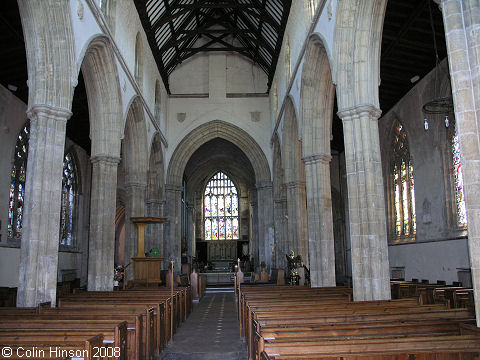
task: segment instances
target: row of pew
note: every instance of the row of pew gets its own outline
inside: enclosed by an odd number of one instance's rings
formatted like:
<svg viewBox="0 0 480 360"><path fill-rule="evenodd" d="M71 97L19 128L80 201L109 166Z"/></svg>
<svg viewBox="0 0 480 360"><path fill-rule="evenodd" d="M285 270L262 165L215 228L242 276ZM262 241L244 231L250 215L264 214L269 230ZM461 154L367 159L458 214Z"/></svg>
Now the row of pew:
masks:
<svg viewBox="0 0 480 360"><path fill-rule="evenodd" d="M299 286L255 286L241 285L238 294L240 335L244 337L248 346L249 359L314 359L331 360L336 359L349 360L372 359L379 360L394 359L398 360L429 359L480 359L480 331L475 325L474 313L468 308L449 309L443 304L420 304L419 298L409 298L396 300L352 302L352 289L343 287L310 288Z"/></svg>
<svg viewBox="0 0 480 360"><path fill-rule="evenodd" d="M41 304L34 308L0 308L0 349L8 348L10 352L8 359L78 359L91 360L95 359L116 360L153 360L173 337L175 331L191 312L192 306L192 295L190 286L175 288L172 295L171 291L165 288L135 289L123 291L77 291L71 296L59 298L56 308L51 308L49 303Z"/></svg>

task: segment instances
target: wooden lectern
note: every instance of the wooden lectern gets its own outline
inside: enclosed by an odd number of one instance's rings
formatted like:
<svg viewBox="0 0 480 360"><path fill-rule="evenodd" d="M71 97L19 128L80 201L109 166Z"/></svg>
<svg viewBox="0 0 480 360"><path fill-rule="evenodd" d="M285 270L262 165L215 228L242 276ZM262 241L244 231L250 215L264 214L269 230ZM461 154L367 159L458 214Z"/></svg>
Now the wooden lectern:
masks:
<svg viewBox="0 0 480 360"><path fill-rule="evenodd" d="M150 284L154 284L157 286L162 283L160 273L161 275L161 263L164 259L161 257L145 257L145 228L147 224L160 223L164 223L167 218L155 217L131 217L130 220L137 225L138 236L137 245L137 256L132 258L134 265L134 284L146 284L147 288Z"/></svg>

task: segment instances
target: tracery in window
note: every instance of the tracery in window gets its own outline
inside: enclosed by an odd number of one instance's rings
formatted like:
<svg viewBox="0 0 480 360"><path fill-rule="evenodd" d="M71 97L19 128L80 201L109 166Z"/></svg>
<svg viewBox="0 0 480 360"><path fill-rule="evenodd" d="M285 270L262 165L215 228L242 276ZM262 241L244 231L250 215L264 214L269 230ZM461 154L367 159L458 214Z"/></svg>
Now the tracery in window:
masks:
<svg viewBox="0 0 480 360"><path fill-rule="evenodd" d="M409 151L407 134L401 124L398 121L395 125L392 148L392 172L391 177L393 181L392 185L393 191L393 211L395 222L394 234L398 237L413 237L416 233L416 219L415 204L414 181L414 173Z"/></svg>
<svg viewBox="0 0 480 360"><path fill-rule="evenodd" d="M15 150L11 175L10 191L9 198L8 229L8 239L17 241L21 240L22 235L24 207L25 187L27 165L28 149L28 143L30 131L29 121L18 135Z"/></svg>
<svg viewBox="0 0 480 360"><path fill-rule="evenodd" d="M453 165L453 176L454 178L455 192L457 225L460 227L465 227L467 224L467 217L465 200L464 189L463 168L462 168L460 148L456 129L455 129L451 138L451 146Z"/></svg>
<svg viewBox="0 0 480 360"><path fill-rule="evenodd" d="M206 187L204 194L204 229L205 240L234 240L239 239L239 226L238 193L234 184L227 175L222 172L219 172L211 178Z"/></svg>
<svg viewBox="0 0 480 360"><path fill-rule="evenodd" d="M74 246L73 235L74 213L75 215L77 192L77 174L76 167L73 155L71 153L67 153L64 158L63 165L62 194L61 203L60 226L60 244L64 246Z"/></svg>

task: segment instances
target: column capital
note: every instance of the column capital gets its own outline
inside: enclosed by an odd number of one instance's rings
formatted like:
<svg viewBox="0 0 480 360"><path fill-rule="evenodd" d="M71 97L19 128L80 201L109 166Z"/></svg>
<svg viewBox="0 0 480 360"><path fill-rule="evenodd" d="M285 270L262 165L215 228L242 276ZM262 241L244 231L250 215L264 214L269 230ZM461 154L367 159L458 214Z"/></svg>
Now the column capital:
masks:
<svg viewBox="0 0 480 360"><path fill-rule="evenodd" d="M33 121L37 120L39 116L43 116L53 118L58 121L62 121L66 122L72 115L71 111L67 109L53 106L44 104L35 104L30 107L26 112L28 118Z"/></svg>
<svg viewBox="0 0 480 360"><path fill-rule="evenodd" d="M125 188L129 190L135 188L142 190L146 189L147 186L146 182L142 182L136 181L138 182L132 181L125 184Z"/></svg>
<svg viewBox="0 0 480 360"><path fill-rule="evenodd" d="M264 181L262 182L256 183L255 186L257 190L270 189L274 188L273 187L273 185L271 181Z"/></svg>
<svg viewBox="0 0 480 360"><path fill-rule="evenodd" d="M331 162L332 158L333 157L329 154L325 153L317 153L319 154L314 154L307 156L303 157L302 159L305 164L306 165L310 165L318 163L328 164Z"/></svg>
<svg viewBox="0 0 480 360"><path fill-rule="evenodd" d="M301 181L294 181L286 183L285 184L286 188L289 189L290 189L303 186L304 188L306 185L306 183Z"/></svg>
<svg viewBox="0 0 480 360"><path fill-rule="evenodd" d="M165 184L165 191L174 192L179 192L183 191L183 187L181 185L169 184Z"/></svg>
<svg viewBox="0 0 480 360"><path fill-rule="evenodd" d="M380 109L373 105L369 104L362 104L349 108L338 111L337 114L343 121L350 121L363 115L367 115L372 118L378 119L382 113Z"/></svg>
<svg viewBox="0 0 480 360"><path fill-rule="evenodd" d="M166 204L166 200L156 199L147 199L146 202L146 204L158 205L162 205Z"/></svg>
<svg viewBox="0 0 480 360"><path fill-rule="evenodd" d="M120 162L120 157L114 156L113 155L99 154L100 155L95 155L90 158L90 160L92 164L101 163L106 163L110 165L118 165Z"/></svg>

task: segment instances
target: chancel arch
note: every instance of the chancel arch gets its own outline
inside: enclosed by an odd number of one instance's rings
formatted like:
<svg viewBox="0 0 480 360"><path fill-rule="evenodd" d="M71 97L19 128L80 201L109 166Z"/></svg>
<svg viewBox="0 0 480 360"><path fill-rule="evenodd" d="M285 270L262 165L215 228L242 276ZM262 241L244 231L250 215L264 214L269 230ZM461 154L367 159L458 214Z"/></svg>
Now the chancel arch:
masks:
<svg viewBox="0 0 480 360"><path fill-rule="evenodd" d="M170 248L167 252L168 256L177 258L180 254L181 246L177 241L181 236L181 197L183 189L183 182L185 174L188 179L198 179L199 176L190 177L188 164L194 156L195 152L208 142L219 139L233 145L243 153L250 169L248 182L256 196L264 198L264 201L258 201L259 210L263 215L261 219L255 213L254 220L258 230L254 235L254 241L250 243L250 255L255 258L255 264L264 261L271 265L271 248L266 244L273 244L273 223L270 168L264 153L254 139L243 130L236 126L220 120L214 120L197 128L184 137L173 154L168 167L166 186L166 199L167 205L166 214L170 221L166 227L167 237ZM215 156L222 156L222 150L215 152ZM194 194L187 194L187 199ZM204 177L211 176L210 172ZM233 162L238 161L233 157ZM186 188L190 190L190 185Z"/></svg>
<svg viewBox="0 0 480 360"><path fill-rule="evenodd" d="M289 97L286 101L282 131L282 159L284 171L284 176L287 195L288 223L288 235L286 245L289 254L292 249L295 253L301 255L303 261L308 268L309 266L307 219L305 176L305 166L302 160L302 143L299 139L298 126L298 122L293 102Z"/></svg>

